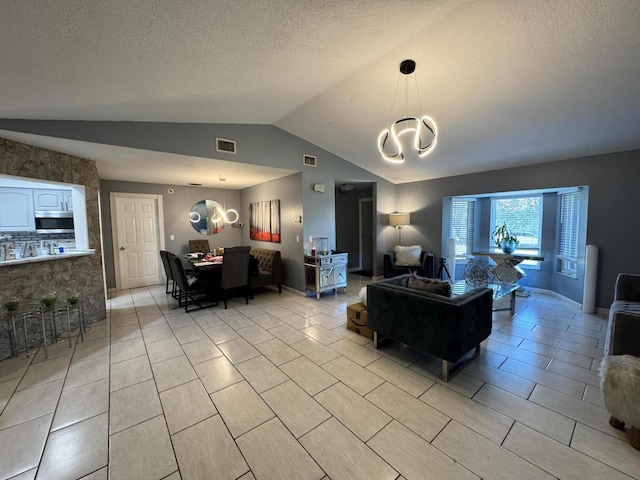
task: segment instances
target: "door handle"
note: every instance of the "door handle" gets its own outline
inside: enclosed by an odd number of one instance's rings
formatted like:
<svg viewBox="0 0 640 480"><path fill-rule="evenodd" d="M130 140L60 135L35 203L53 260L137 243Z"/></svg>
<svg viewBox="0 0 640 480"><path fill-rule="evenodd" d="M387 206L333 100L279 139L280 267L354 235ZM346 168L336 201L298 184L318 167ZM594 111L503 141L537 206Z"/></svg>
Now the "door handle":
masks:
<svg viewBox="0 0 640 480"><path fill-rule="evenodd" d="M125 249L125 247L120 247L120 251L124 251Z"/></svg>

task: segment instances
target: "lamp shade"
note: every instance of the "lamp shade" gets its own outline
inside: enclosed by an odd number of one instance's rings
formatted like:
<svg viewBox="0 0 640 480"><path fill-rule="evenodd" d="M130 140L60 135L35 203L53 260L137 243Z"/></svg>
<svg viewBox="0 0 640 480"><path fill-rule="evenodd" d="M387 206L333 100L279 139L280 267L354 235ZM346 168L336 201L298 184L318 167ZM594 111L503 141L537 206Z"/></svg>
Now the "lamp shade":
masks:
<svg viewBox="0 0 640 480"><path fill-rule="evenodd" d="M410 213L389 213L389 225L395 227L397 226L410 225Z"/></svg>

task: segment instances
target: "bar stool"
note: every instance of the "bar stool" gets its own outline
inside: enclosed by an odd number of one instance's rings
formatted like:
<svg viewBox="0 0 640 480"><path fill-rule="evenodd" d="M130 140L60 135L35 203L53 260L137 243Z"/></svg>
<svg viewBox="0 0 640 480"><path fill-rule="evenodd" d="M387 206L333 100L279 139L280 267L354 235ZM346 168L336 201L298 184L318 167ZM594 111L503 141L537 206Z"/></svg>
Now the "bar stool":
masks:
<svg viewBox="0 0 640 480"><path fill-rule="evenodd" d="M5 301L3 305L4 309L0 318L0 320L7 322L9 329L8 331L9 335L9 344L11 355L14 356L18 354L17 347L17 335L16 324L15 319L18 312L18 301L14 299L10 299L12 300Z"/></svg>
<svg viewBox="0 0 640 480"><path fill-rule="evenodd" d="M29 339L28 324L33 324L40 325L40 329L42 336L42 340L41 345L44 346L45 354L45 358L47 357L46 344L46 332L44 315L41 307L36 305L32 305L28 306L25 306L21 313L24 338L24 346L27 358L30 354L29 340L31 340L31 348L34 348L34 341L36 337L35 333Z"/></svg>
<svg viewBox="0 0 640 480"><path fill-rule="evenodd" d="M84 334L86 331L86 326L84 320L83 306L82 301L78 294L72 294L67 298L66 309L67 334L70 349L71 347L71 318L74 313L74 311L78 318L78 328L81 341L84 341Z"/></svg>
<svg viewBox="0 0 640 480"><path fill-rule="evenodd" d="M46 319L48 318L50 327L51 337L51 344L53 344L57 339L56 317L62 315L67 315L67 311L66 307L57 306L57 300L56 292L51 292L44 296L41 300L42 305L40 309L41 317L41 323L43 339L42 345L45 353L45 358L48 358L46 346L47 345L46 330Z"/></svg>

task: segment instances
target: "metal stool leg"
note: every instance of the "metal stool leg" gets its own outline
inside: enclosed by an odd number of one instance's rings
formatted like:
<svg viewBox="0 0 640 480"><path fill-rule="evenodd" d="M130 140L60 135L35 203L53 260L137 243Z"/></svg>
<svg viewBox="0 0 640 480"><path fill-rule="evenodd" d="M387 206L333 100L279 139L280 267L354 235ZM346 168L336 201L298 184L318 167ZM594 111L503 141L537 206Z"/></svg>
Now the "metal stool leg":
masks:
<svg viewBox="0 0 640 480"><path fill-rule="evenodd" d="M18 355L17 338L17 334L15 320L15 315L11 316L12 331L13 339L13 343L11 347L12 355Z"/></svg>
<svg viewBox="0 0 640 480"><path fill-rule="evenodd" d="M28 340L27 331L27 327L26 314L23 314L23 329L24 335L25 351L27 358L29 355Z"/></svg>
<svg viewBox="0 0 640 480"><path fill-rule="evenodd" d="M86 325L84 320L83 305L81 300L78 307L79 326L81 341L84 341L84 334L86 331Z"/></svg>
<svg viewBox="0 0 640 480"><path fill-rule="evenodd" d="M46 333L45 314L44 309L41 310L42 328L43 341L42 343L45 354L45 359L49 358L48 357L48 354L46 346Z"/></svg>
<svg viewBox="0 0 640 480"><path fill-rule="evenodd" d="M70 313L70 309L69 304L67 304L66 309L66 314L68 333L68 340L69 348L71 348L71 330Z"/></svg>

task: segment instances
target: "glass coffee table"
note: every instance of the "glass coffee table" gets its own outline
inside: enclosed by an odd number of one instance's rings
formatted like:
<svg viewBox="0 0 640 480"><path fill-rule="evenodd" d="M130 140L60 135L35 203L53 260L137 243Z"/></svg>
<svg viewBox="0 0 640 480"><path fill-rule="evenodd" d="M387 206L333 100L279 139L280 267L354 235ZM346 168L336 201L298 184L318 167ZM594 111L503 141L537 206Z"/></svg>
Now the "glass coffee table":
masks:
<svg viewBox="0 0 640 480"><path fill-rule="evenodd" d="M492 283L485 286L493 290L493 302L495 302L509 295L510 295L510 303L508 308L503 308L493 309L496 311L509 310L511 316L515 315L516 295L516 291L521 287L517 284L507 283ZM467 284L464 280L456 282L452 285L452 295L459 295L471 290L478 288Z"/></svg>

